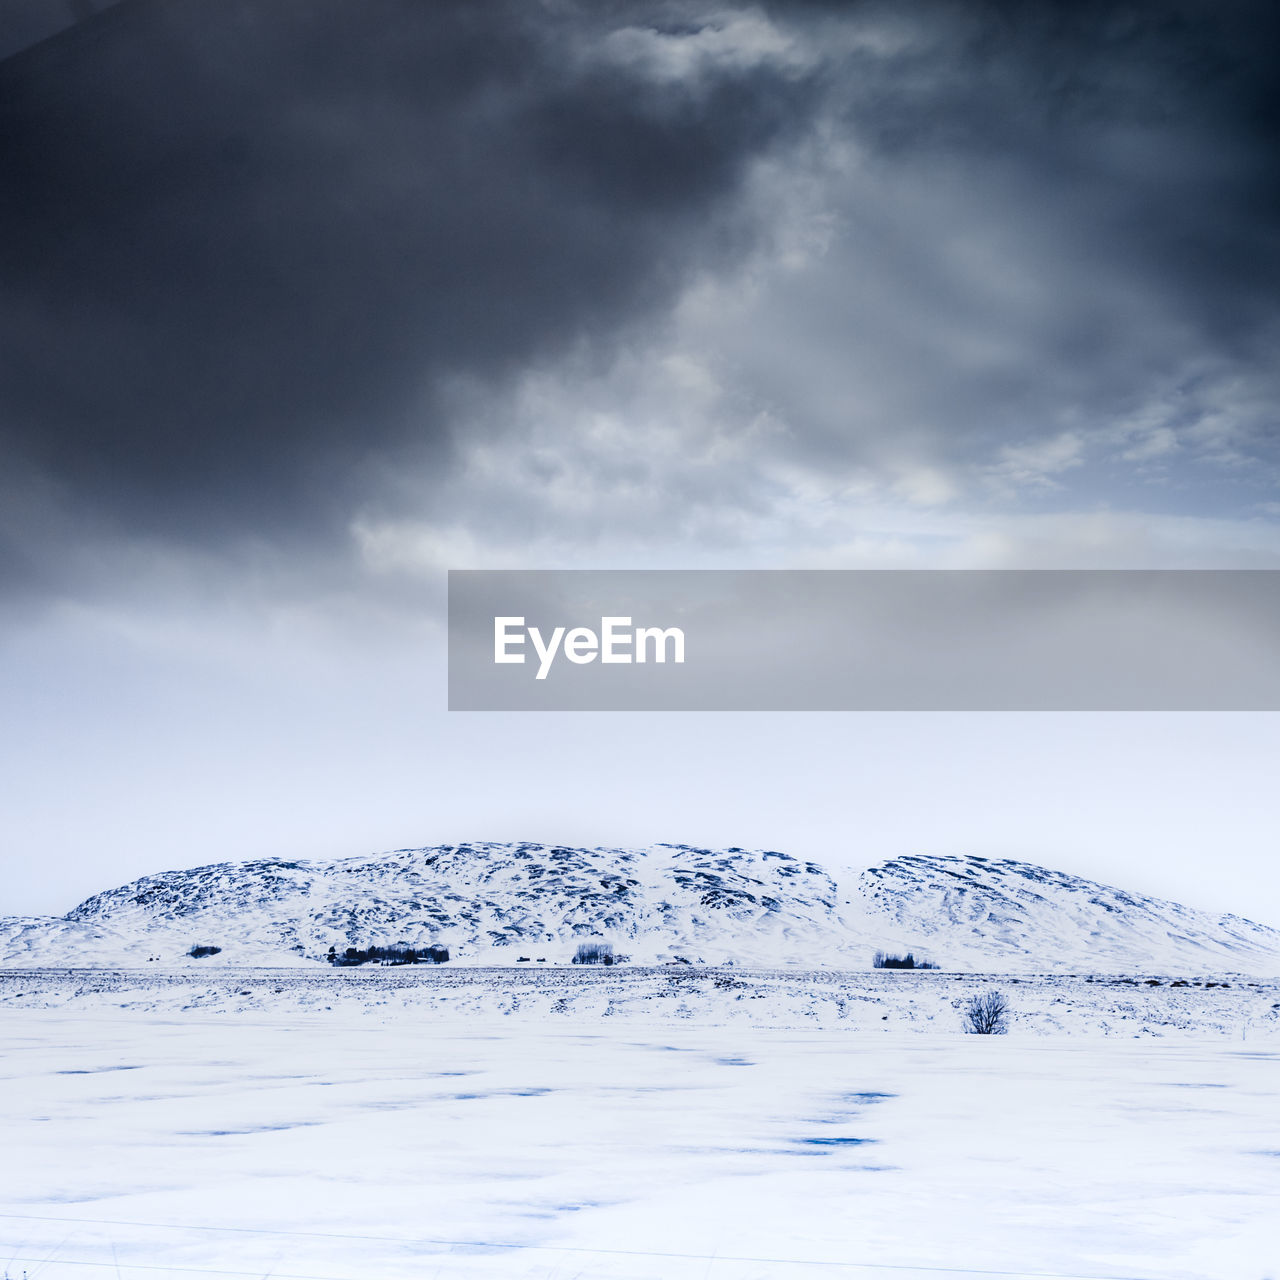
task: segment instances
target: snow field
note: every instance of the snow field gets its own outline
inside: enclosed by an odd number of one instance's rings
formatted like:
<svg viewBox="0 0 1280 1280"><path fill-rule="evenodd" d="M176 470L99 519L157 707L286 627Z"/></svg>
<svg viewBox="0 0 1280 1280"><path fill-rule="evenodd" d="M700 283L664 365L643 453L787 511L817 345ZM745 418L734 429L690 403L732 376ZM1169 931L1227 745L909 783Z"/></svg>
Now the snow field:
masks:
<svg viewBox="0 0 1280 1280"><path fill-rule="evenodd" d="M0 1108L7 1156L0 1166L0 1265L32 1279L217 1274L348 1279L722 1280L1011 1274L1182 1280L1256 1280L1280 1274L1280 1045L1214 1038L923 1035L816 1024L803 1029L683 1020L517 1018L419 1004L415 1010L344 1004L323 1013L147 1009L78 1002L59 1008L0 1010Z"/></svg>
<svg viewBox="0 0 1280 1280"><path fill-rule="evenodd" d="M612 1019L638 1025L694 1024L832 1028L954 1036L962 1029L962 1006L976 992L999 988L1012 1008L1011 1030L1020 1035L1092 1035L1126 1037L1222 1037L1255 1043L1280 1038L1280 982L1238 976L954 974L944 972L708 969L676 965L653 968L520 966L481 969L441 966L234 970L0 970L0 1008L126 1009L154 1013L279 1016L371 1012L386 1020L492 1016L539 1025Z"/></svg>

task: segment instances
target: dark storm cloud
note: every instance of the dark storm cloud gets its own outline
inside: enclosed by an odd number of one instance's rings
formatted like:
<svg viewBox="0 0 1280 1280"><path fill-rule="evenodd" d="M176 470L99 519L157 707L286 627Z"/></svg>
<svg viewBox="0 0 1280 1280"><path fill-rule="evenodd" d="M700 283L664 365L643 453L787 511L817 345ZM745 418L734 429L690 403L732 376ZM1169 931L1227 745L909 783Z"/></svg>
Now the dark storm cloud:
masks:
<svg viewBox="0 0 1280 1280"><path fill-rule="evenodd" d="M894 457L994 472L1036 485L1025 447L1035 445L1049 467L1070 456L1076 488L1064 501L1106 501L1135 477L1134 454L1149 458L1166 442L1161 468L1179 465L1182 508L1213 508L1211 468L1266 459L1268 470L1253 472L1255 502L1275 480L1279 381L1274 354L1280 331L1280 90L1272 52L1280 35L1280 9L1261 3L921 3L910 5L785 4L770 7L778 21L804 22L833 49L828 106L836 132L860 148L834 202L838 226L819 275L780 287L769 324L803 336L790 360L761 360L778 332L737 335L760 396L792 426L796 452L815 468ZM860 24L873 38L850 41Z"/></svg>
<svg viewBox="0 0 1280 1280"><path fill-rule="evenodd" d="M283 528L327 511L345 469L402 445L442 456L448 436L434 388L453 373L490 383L583 337L602 339L671 299L691 266L732 257L750 233L727 206L746 164L804 115L805 85L766 67L712 69L695 79L663 84L589 56L590 39L639 9L598 19L587 12L520 3L386 0L132 0L0 66L0 435L14 460L133 527L208 533L234 523Z"/></svg>
<svg viewBox="0 0 1280 1280"><path fill-rule="evenodd" d="M1216 330L1241 336L1261 320L1274 323L1280 272L1280 90L1273 53L1280 38L1280 9L1261 0L1114 3L1110 0L1016 3L990 2L931 6L933 38L913 45L865 96L853 89L852 125L889 155L914 153L1017 168L1042 189L1045 215L1074 190L1080 195L1080 249L1105 252L1119 241L1134 257L1134 273L1151 272L1185 297Z"/></svg>
<svg viewBox="0 0 1280 1280"><path fill-rule="evenodd" d="M639 512L637 528L650 529L661 501L769 512L776 458L822 478L880 464L917 491L961 492L974 475L990 475L994 492L1045 492L1044 478L1068 474L1104 495L1097 436L1131 471L1202 455L1240 466L1274 447L1280 250L1280 92L1272 65L1280 12L1264 3L793 3L700 10L694 4L412 3L408 0L126 0L115 9L0 65L0 438L14 475L39 484L21 507L0 494L0 532L17 529L11 572L37 582L98 513L126 528L218 542L232 529L309 537L373 506L395 468L413 480L387 508L427 501L464 528L493 520L494 493L470 488L451 451L464 422L514 453L521 428L500 392L533 366L550 367L584 341L607 358L561 374L565 425L542 427L537 460L581 457L576 488L617 516L599 461L576 435L574 395L624 346L646 371L644 321L664 317L691 281L743 262L806 199L831 242L805 266L762 275L755 302L717 313L695 332L699 357L729 373L725 433L740 433L763 407L786 427L730 466L702 467L683 485L665 454L650 462L626 404L607 404L657 499ZM535 528L559 519L536 478L509 495ZM1181 477L1183 502L1200 501L1204 477ZM755 159L777 161L766 180L745 181Z"/></svg>

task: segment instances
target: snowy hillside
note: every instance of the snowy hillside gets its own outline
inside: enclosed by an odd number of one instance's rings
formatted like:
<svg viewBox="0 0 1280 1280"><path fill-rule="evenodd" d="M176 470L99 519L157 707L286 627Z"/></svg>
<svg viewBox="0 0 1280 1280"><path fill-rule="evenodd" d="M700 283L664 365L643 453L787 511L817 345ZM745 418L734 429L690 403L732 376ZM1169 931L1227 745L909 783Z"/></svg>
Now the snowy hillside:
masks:
<svg viewBox="0 0 1280 1280"><path fill-rule="evenodd" d="M91 898L61 918L0 919L0 963L12 966L100 966L157 962L168 965L315 964L331 947L440 943L462 964L566 963L583 939L602 938L642 965L684 959L697 963L866 969L875 950L913 951L948 970L1280 973L1280 932L1231 916L1217 917L1024 863L971 857L903 857L872 867L843 888L820 866L780 852L660 845L645 849L580 849L523 843L438 846L328 862L267 860L227 863L149 876ZM192 961L185 953L195 944L222 948L216 957Z"/></svg>
<svg viewBox="0 0 1280 1280"><path fill-rule="evenodd" d="M860 878L857 891L870 920L891 923L897 934L954 969L1122 972L1144 969L1166 972L1238 972L1269 976L1280 973L1280 931L1233 915L1218 916L1019 861L963 857L906 856L869 868Z"/></svg>
<svg viewBox="0 0 1280 1280"><path fill-rule="evenodd" d="M215 963L274 963L315 960L332 946L443 943L456 961L469 963L566 962L582 938L603 937L639 962L673 959L744 962L866 965L866 948L836 912L836 883L819 867L773 851L715 851L664 845L643 850L579 849L523 843L441 846L326 862L272 860L223 864L150 876L90 898L61 920L0 922L0 956L8 963L105 963L179 957L195 943L223 947Z"/></svg>

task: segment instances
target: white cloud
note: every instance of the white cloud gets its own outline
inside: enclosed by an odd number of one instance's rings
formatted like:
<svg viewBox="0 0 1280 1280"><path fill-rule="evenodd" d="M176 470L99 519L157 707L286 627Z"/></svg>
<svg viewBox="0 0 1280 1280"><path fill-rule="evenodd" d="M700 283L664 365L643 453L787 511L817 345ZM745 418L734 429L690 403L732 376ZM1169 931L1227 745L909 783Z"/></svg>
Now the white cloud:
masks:
<svg viewBox="0 0 1280 1280"><path fill-rule="evenodd" d="M1085 441L1077 431L1064 431L1051 438L1001 447L993 464L986 468L986 478L995 486L1005 491L1054 488L1058 487L1057 477L1066 471L1082 465L1085 459Z"/></svg>
<svg viewBox="0 0 1280 1280"><path fill-rule="evenodd" d="M701 25L678 32L664 31L649 27L629 26L609 32L595 52L602 60L640 71L657 82L691 80L715 68L744 70L769 60L804 68L813 61L795 35L781 31L760 12L748 10L705 14Z"/></svg>
<svg viewBox="0 0 1280 1280"><path fill-rule="evenodd" d="M1166 458L1180 449L1177 433L1171 427L1159 426L1148 430L1138 438L1136 442L1124 450L1121 456L1125 461L1144 463Z"/></svg>

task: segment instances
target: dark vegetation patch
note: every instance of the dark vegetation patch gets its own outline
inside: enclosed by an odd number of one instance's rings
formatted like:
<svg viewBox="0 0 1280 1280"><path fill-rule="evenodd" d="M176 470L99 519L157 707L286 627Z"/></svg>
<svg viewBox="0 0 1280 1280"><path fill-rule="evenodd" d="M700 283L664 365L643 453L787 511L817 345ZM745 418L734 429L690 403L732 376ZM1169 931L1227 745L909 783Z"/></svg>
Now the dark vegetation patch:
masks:
<svg viewBox="0 0 1280 1280"><path fill-rule="evenodd" d="M939 965L926 960L917 960L911 952L900 956L887 953L877 950L873 958L873 969L936 970Z"/></svg>
<svg viewBox="0 0 1280 1280"><path fill-rule="evenodd" d="M600 941L590 941L578 944L572 959L572 964L585 965L594 965L598 964L611 965L615 963L615 954L611 943Z"/></svg>
<svg viewBox="0 0 1280 1280"><path fill-rule="evenodd" d="M387 965L417 964L421 963L436 964L447 962L451 957L446 946L432 944L424 947L411 947L402 945L384 946L372 946L362 949L351 946L340 955L332 945L326 957L330 964L340 967L358 966L368 963Z"/></svg>

